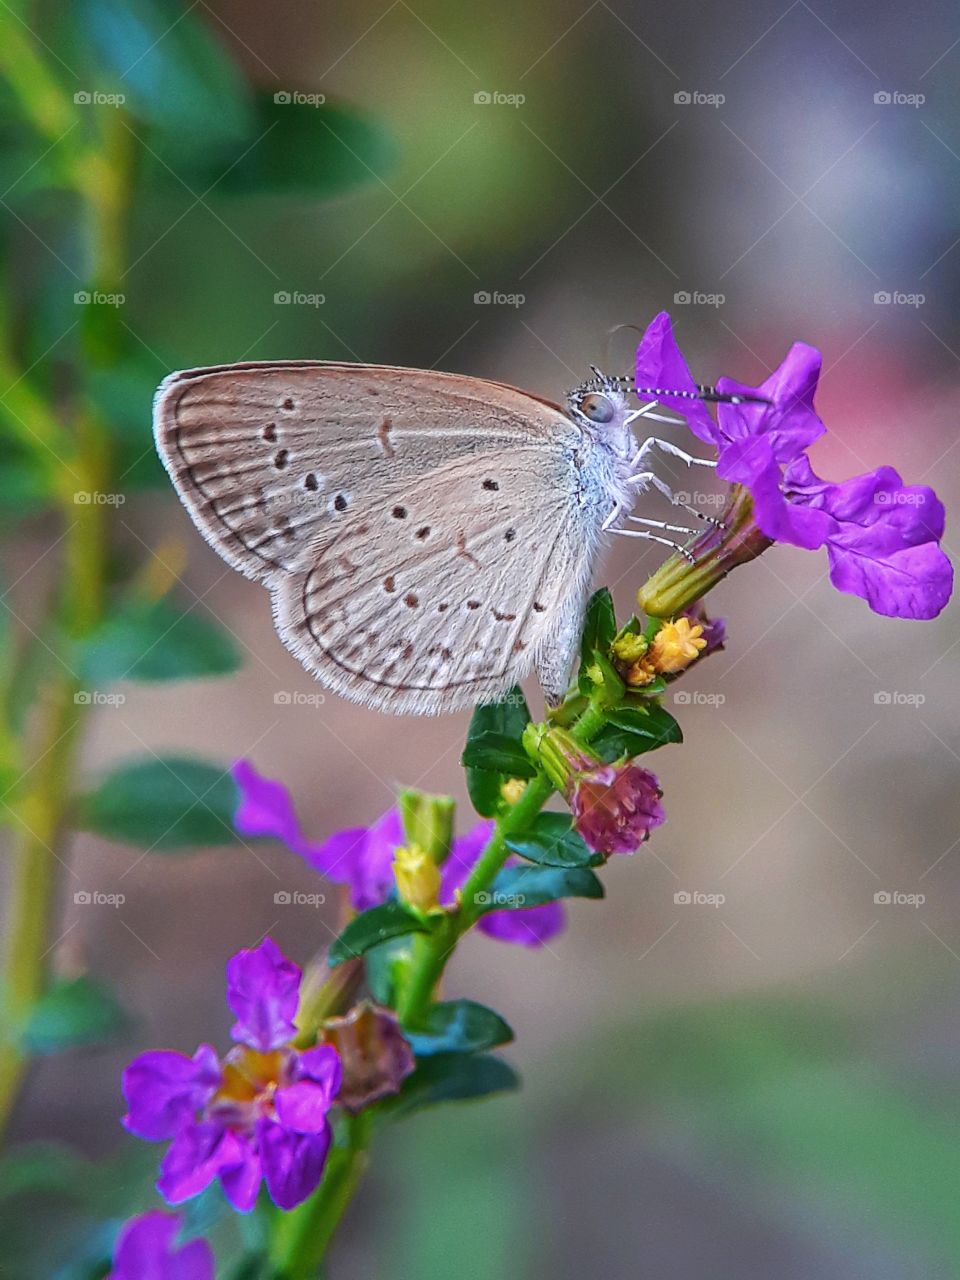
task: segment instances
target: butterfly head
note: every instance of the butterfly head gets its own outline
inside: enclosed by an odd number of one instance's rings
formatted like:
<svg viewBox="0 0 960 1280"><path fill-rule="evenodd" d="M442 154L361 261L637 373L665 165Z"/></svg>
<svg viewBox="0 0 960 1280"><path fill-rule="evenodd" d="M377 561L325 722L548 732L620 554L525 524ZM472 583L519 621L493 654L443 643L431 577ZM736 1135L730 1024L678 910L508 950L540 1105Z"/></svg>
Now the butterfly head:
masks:
<svg viewBox="0 0 960 1280"><path fill-rule="evenodd" d="M630 390L623 378L606 375L592 365L594 377L583 382L567 394L567 403L570 416L590 434L599 437L615 449L620 446L624 452L629 450L631 437L629 422L631 407L629 400Z"/></svg>

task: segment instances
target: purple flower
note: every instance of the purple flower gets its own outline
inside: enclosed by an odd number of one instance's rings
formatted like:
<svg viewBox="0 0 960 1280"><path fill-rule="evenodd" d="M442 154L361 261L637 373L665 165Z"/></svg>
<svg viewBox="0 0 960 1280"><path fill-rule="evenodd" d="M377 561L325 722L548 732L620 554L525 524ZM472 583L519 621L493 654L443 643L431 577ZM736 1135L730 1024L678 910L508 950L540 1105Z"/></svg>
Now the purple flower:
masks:
<svg viewBox="0 0 960 1280"><path fill-rule="evenodd" d="M826 430L812 406L822 364L819 351L797 342L778 369L756 389L721 377L716 389L725 395L758 397L766 402L719 403L715 421L702 401L664 395L661 401L686 415L692 432L718 450L717 476L748 491L752 500L751 519L763 537L811 550L827 547L832 582L838 589L861 596L877 613L908 618L936 617L950 597L953 576L951 563L938 545L944 529L944 509L932 490L925 486L907 487L892 468L884 467L836 485L822 481L814 474L804 451ZM697 387L675 342L667 313L660 313L651 324L638 349L637 388L666 388L693 393ZM721 571L727 572L736 558L725 558L717 538L706 533L701 542ZM742 522L736 529L738 547L759 553ZM699 583L702 593L717 577ZM688 549L697 558L698 543Z"/></svg>
<svg viewBox="0 0 960 1280"><path fill-rule="evenodd" d="M627 854L635 852L649 837L653 828L662 824L667 818L660 801L662 795L656 775L639 766L629 762L619 765L599 764L574 776L568 791L568 797L576 828L590 849L605 854Z"/></svg>
<svg viewBox="0 0 960 1280"><path fill-rule="evenodd" d="M253 1209L262 1179L277 1206L290 1210L311 1194L321 1179L332 1135L327 1114L341 1086L341 1068L336 1050L326 1044L299 1052L292 1047L302 971L284 956L269 937L256 948L238 952L227 965L227 1001L237 1020L231 1033L236 1043L221 1063L212 1047L202 1044L192 1058L175 1051L150 1051L135 1058L124 1071L123 1090L129 1107L123 1123L132 1133L152 1141L173 1140L162 1162L157 1188L169 1203L177 1204L198 1194L217 1176L230 1203L242 1213Z"/></svg>
<svg viewBox="0 0 960 1280"><path fill-rule="evenodd" d="M392 867L396 849L405 843L400 816L395 809L388 810L369 828L352 828L332 835L325 843L314 844L304 839L288 789L279 782L262 777L249 761L240 760L231 771L242 795L233 823L242 835L271 837L280 840L330 880L350 886L352 905L359 911L385 902L396 887ZM489 912L480 919L479 928L490 936L506 942L532 947L540 946L564 928L566 918L562 904L556 902L534 907ZM444 906L454 905L456 891L463 886L490 837L493 824L486 821L476 824L467 834L454 840L449 857L443 865L439 901Z"/></svg>
<svg viewBox="0 0 960 1280"><path fill-rule="evenodd" d="M201 1239L195 1239L178 1248L173 1245L180 1226L179 1217L155 1210L131 1219L124 1227L118 1237L113 1268L106 1280L215 1280L215 1257L208 1243Z"/></svg>

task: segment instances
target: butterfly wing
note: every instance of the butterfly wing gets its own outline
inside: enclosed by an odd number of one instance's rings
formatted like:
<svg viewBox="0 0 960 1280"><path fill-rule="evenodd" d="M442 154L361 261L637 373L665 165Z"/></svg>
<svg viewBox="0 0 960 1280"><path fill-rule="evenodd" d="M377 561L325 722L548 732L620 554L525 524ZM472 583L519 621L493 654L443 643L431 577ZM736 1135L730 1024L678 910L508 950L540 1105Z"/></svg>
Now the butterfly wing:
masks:
<svg viewBox="0 0 960 1280"><path fill-rule="evenodd" d="M352 699L386 710L437 713L495 697L538 664L556 686L570 659L555 653L556 626L581 607L600 531L585 527L577 480L579 430L558 407L500 384L455 375L379 367L304 362L233 366L174 375L161 386L154 414L158 448L185 505L204 535L228 562L271 589L278 632L300 661L327 686Z"/></svg>

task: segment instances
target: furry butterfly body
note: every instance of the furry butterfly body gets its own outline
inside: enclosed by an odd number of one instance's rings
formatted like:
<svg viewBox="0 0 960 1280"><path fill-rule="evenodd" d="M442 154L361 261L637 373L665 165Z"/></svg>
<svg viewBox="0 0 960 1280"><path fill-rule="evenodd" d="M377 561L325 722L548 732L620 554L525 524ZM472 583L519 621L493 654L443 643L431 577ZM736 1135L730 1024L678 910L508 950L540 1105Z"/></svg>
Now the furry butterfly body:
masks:
<svg viewBox="0 0 960 1280"><path fill-rule="evenodd" d="M178 493L201 533L226 561L270 590L278 633L286 646L323 685L355 701L392 712L439 713L493 699L535 669L550 701L560 698L566 687L604 529L625 519L633 504L636 458L625 394L611 382L600 395L583 395L569 410L503 384L458 375L378 366L312 362L272 362L213 367L172 374L159 388L153 415L157 448ZM590 401L603 401L601 422L588 415Z"/></svg>

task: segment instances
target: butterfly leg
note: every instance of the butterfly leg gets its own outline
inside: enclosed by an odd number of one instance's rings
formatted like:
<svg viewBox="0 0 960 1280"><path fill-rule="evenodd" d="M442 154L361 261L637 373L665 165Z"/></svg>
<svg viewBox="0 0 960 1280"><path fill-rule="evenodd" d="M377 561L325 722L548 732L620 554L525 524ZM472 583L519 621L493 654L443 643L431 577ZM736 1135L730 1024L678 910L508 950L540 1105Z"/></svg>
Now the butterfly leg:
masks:
<svg viewBox="0 0 960 1280"><path fill-rule="evenodd" d="M631 469L638 467L647 462L654 449L659 449L671 456L677 457L688 466L697 465L713 468L717 465L715 461L695 457L669 442L656 437L649 437L640 447L632 460ZM645 488L647 483L651 483L673 503L680 506L700 520L722 528L722 522L713 517L706 515L688 503L678 503L672 491L649 470L636 471L633 479Z"/></svg>
<svg viewBox="0 0 960 1280"><path fill-rule="evenodd" d="M614 529L610 531L619 535L653 541L665 545L684 556L691 564L695 562L693 556L681 545L669 539L656 534L649 530Z"/></svg>

